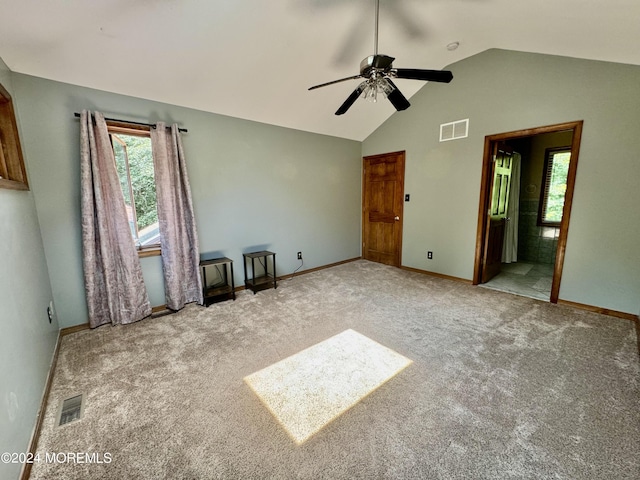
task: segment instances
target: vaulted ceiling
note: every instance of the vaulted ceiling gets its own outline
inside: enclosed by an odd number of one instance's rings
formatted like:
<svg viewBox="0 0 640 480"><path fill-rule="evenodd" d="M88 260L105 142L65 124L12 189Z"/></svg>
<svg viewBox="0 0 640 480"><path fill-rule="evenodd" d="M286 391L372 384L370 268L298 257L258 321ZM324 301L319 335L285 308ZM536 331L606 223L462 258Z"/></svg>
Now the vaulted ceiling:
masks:
<svg viewBox="0 0 640 480"><path fill-rule="evenodd" d="M374 0L0 0L0 55L12 71L45 78L291 128L362 141L396 111L386 100L373 104L360 100L342 117L333 113L358 84L356 79L309 92L306 88L323 82L358 74L360 60L374 52ZM634 0L380 0L379 52L395 57L394 67L439 69L491 47L640 65L640 1ZM408 99L425 84L419 81L399 80L395 82ZM461 44L454 52L445 47L453 41Z"/></svg>

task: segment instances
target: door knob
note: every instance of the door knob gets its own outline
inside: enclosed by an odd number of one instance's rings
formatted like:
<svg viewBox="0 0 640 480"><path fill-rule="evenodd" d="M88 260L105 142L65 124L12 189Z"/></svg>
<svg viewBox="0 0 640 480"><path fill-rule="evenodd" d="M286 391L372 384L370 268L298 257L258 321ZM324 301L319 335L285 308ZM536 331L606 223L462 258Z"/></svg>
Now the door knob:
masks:
<svg viewBox="0 0 640 480"><path fill-rule="evenodd" d="M400 217L399 216L395 216L395 220L398 221L399 221Z"/></svg>

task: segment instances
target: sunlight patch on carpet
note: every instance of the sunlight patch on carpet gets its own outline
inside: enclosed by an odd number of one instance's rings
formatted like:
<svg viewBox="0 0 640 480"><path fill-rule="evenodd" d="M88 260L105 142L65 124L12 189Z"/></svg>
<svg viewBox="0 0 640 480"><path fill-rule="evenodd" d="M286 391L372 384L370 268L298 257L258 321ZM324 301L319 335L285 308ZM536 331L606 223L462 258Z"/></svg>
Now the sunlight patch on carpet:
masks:
<svg viewBox="0 0 640 480"><path fill-rule="evenodd" d="M283 426L297 444L301 444L331 421L349 409L412 363L409 359L350 329L328 339L248 376L244 380Z"/></svg>

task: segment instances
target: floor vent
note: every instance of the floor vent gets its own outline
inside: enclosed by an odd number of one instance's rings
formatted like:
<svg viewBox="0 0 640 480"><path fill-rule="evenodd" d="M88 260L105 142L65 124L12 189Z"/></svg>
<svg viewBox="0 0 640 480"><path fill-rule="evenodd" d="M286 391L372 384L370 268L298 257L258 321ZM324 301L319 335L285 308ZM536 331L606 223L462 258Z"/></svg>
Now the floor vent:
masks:
<svg viewBox="0 0 640 480"><path fill-rule="evenodd" d="M84 410L84 395L81 394L64 400L61 402L59 410L59 419L58 426L66 425L81 418Z"/></svg>
<svg viewBox="0 0 640 480"><path fill-rule="evenodd" d="M440 126L440 142L464 138L468 137L468 131L469 119L466 119L458 121L442 124Z"/></svg>

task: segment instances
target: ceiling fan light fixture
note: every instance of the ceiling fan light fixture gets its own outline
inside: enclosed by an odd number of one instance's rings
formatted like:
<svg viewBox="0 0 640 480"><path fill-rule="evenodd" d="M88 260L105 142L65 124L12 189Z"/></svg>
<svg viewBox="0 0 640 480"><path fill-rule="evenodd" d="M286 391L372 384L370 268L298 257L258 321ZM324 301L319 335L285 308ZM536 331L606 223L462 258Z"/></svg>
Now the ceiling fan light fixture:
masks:
<svg viewBox="0 0 640 480"><path fill-rule="evenodd" d="M365 82L366 84L364 88L363 97L372 103L376 103L379 94L386 98L393 90L393 88L388 79L384 77L379 76L377 77L371 78Z"/></svg>
<svg viewBox="0 0 640 480"><path fill-rule="evenodd" d="M371 103L376 103L377 101L377 94L378 92L376 87L369 84L367 84L363 95L365 99Z"/></svg>

